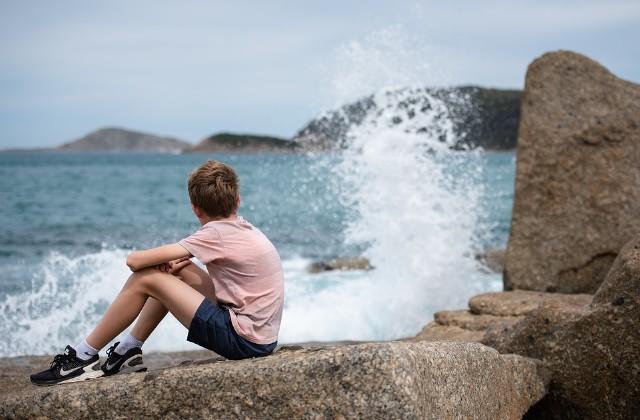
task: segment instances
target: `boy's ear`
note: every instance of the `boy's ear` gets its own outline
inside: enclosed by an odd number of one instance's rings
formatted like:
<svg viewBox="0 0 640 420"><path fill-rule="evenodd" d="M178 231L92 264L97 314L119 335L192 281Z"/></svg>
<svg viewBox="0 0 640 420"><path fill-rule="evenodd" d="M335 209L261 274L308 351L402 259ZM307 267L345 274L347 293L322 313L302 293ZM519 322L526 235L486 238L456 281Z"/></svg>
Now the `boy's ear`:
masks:
<svg viewBox="0 0 640 420"><path fill-rule="evenodd" d="M193 212L196 216L197 218L201 218L202 214L202 211L196 206L192 203L191 204L191 205Z"/></svg>

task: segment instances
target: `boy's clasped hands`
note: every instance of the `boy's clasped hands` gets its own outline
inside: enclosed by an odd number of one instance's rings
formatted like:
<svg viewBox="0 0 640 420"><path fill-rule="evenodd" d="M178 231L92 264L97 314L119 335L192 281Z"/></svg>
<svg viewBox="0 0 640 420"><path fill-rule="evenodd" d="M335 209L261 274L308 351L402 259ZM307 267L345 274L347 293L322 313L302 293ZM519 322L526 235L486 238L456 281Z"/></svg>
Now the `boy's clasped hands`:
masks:
<svg viewBox="0 0 640 420"><path fill-rule="evenodd" d="M177 259L164 263L159 264L153 267L160 271L165 272L171 274L175 274L188 265L192 263L190 257L187 256Z"/></svg>

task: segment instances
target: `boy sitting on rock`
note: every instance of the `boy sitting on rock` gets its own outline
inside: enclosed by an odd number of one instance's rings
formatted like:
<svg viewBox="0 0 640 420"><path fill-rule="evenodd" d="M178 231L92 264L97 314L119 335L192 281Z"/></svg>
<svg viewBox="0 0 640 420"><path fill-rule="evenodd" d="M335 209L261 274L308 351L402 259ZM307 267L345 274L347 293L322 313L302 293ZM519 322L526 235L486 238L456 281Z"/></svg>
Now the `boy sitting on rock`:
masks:
<svg viewBox="0 0 640 420"><path fill-rule="evenodd" d="M284 300L284 283L282 265L275 247L261 231L237 214L240 201L237 175L231 167L216 161L207 161L189 176L188 188L192 209L202 226L194 233L176 243L131 253L127 259L127 264L133 272L94 330L83 340L73 347L67 346L63 354L56 355L47 370L31 375L31 382L37 385L48 385L82 380L120 372L146 370L142 360L142 345L169 310L188 330L188 340L230 359L266 356L276 347ZM138 318L131 332L107 350L108 359L100 366L98 352ZM206 265L208 273L190 262L192 256Z"/></svg>

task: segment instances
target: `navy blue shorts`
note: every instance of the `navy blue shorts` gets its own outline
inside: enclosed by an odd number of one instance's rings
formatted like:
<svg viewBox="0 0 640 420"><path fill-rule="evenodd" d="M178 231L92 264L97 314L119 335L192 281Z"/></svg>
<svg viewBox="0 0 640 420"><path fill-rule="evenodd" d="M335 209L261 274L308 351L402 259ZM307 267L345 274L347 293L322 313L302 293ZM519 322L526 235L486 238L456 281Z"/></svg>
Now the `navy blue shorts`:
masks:
<svg viewBox="0 0 640 420"><path fill-rule="evenodd" d="M228 308L212 303L209 299L205 298L198 308L192 320L188 333L187 340L213 351L226 358L236 360L245 358L266 356L272 353L277 344L277 341L270 344L256 344L238 335L234 329L231 321Z"/></svg>

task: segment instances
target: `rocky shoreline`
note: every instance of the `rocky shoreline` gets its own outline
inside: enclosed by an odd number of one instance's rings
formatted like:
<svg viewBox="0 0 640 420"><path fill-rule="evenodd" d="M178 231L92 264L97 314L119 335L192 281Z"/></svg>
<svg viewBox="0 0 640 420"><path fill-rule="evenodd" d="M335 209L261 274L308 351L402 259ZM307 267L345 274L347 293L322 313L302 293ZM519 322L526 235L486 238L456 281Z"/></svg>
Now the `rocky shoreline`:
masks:
<svg viewBox="0 0 640 420"><path fill-rule="evenodd" d="M47 365L48 357L0 358L0 418L166 417L171 418L369 418L582 419L640 419L640 215L640 86L617 78L597 63L576 53L559 51L538 57L528 68L519 129L514 213L507 252L493 251L477 256L486 266L500 269L504 261L504 291L472 296L466 309L442 310L414 337L384 342L354 343L311 343L279 347L272 356L232 362L206 352L158 353L147 355L151 371L45 388L31 387L27 373ZM319 264L318 270L345 269L345 261Z"/></svg>
<svg viewBox="0 0 640 420"><path fill-rule="evenodd" d="M406 342L396 341L319 347L282 347L270 357L238 361L219 359L202 360L142 373L116 376L46 388L21 389L2 395L0 402L0 416L4 418L119 417L123 413L132 418L152 417L191 418L196 417L233 418L453 418L464 417L517 419L534 403L544 395L548 378L547 370L536 360L516 355L501 355L495 350L477 343L449 342Z"/></svg>

